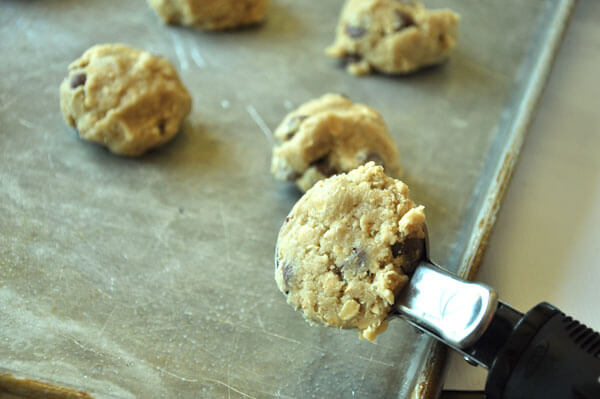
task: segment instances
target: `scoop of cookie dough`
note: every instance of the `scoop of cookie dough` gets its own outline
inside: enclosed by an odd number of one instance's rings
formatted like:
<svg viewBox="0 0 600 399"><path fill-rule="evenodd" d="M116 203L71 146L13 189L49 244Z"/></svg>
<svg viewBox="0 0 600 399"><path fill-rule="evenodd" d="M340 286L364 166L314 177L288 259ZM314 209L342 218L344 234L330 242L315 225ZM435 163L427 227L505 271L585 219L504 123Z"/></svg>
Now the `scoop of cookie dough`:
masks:
<svg viewBox="0 0 600 399"><path fill-rule="evenodd" d="M419 1L377 0L348 0L343 9L339 20L335 42L325 51L330 56L344 59L348 72L357 75L367 74L373 70L388 74L406 74L423 67L439 63L446 59L456 45L459 16L449 9L433 10L426 10Z"/></svg>
<svg viewBox="0 0 600 399"><path fill-rule="evenodd" d="M399 157L397 148L387 129L382 117L377 111L365 105L354 103L343 95L327 94L320 98L307 102L286 116L275 132L275 137L282 142L273 149L272 171L277 179L294 182L304 192L320 180L339 173L349 171L369 161L382 165L389 175L396 176L399 172Z"/></svg>
<svg viewBox="0 0 600 399"><path fill-rule="evenodd" d="M162 20L166 23L190 26L195 26L202 29L213 30L221 30L254 24L264 21L268 6L268 0L148 0L148 2L156 11Z"/></svg>
<svg viewBox="0 0 600 399"><path fill-rule="evenodd" d="M341 328L357 327L362 337L371 340L387 327L386 318L397 294L408 281L407 274L411 273L424 252L424 208L416 205L408 196L408 187L403 183L385 175L382 167L370 162L346 174L341 174L319 182L304 195L292 209L279 233L277 245L275 278L279 288L287 297L288 303L303 311L306 318Z"/></svg>
<svg viewBox="0 0 600 399"><path fill-rule="evenodd" d="M106 44L92 47L69 66L69 73L60 86L60 100L62 113L66 122L78 130L81 138L104 145L112 152L120 155L135 156L140 155L149 149L166 143L178 132L183 119L191 111L191 98L173 66L165 59L137 49L118 44Z"/></svg>

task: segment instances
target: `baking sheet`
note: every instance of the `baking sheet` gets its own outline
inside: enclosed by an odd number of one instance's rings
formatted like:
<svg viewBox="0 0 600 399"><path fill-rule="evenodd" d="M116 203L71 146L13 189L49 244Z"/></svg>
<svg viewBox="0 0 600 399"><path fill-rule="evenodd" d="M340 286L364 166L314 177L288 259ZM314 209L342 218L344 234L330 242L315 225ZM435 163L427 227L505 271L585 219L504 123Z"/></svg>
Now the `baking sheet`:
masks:
<svg viewBox="0 0 600 399"><path fill-rule="evenodd" d="M322 53L332 39L341 1L316 2L273 1L267 23L255 29L223 33L204 33L191 29L162 26L144 1L4 1L0 16L0 367L17 375L69 385L102 397L430 397L440 386L426 381L437 376L436 344L397 319L375 344L357 340L357 332L309 325L287 305L273 282L273 248L279 225L300 195L292 187L274 181L269 174L271 132L289 109L326 92L342 92L381 111L401 151L404 176L416 201L426 206L434 260L465 276L474 268L520 146L526 126L573 2L555 0L517 1L428 1L430 7L448 6L462 14L460 46L449 63L405 78L374 76L359 78L348 75ZM69 63L94 43L122 42L165 55L175 64L194 99L194 108L179 137L167 146L139 159L121 159L94 145L80 141L61 119L57 89Z"/></svg>

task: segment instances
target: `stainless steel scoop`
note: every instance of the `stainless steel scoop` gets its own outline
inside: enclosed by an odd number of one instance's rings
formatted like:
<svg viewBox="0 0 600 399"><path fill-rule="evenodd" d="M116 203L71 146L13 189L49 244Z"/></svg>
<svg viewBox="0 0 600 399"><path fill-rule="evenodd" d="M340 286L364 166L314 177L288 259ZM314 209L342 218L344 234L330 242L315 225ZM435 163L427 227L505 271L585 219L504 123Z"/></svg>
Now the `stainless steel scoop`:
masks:
<svg viewBox="0 0 600 399"><path fill-rule="evenodd" d="M542 302L524 314L501 302L493 289L484 284L464 281L444 270L430 260L428 232L425 228L424 248L419 245L414 257L416 266L407 285L398 295L389 317L400 316L416 327L461 353L470 364L483 366L489 370L485 389L486 399L600 399L600 333L594 331L548 303ZM275 267L278 262L278 248L276 248Z"/></svg>
<svg viewBox="0 0 600 399"><path fill-rule="evenodd" d="M479 340L491 322L498 306L498 295L493 289L484 284L464 281L444 270L430 260L429 252L430 247L427 227L425 230L424 248L423 255L413 272L409 282L399 294L389 316L400 316L416 327L434 336L448 345L459 351L470 346ZM468 359L476 362L476 359Z"/></svg>
<svg viewBox="0 0 600 399"><path fill-rule="evenodd" d="M429 241L426 232L424 256L418 264L407 286L398 295L392 313L400 317L461 353L470 364L483 366L489 370L485 389L486 399L585 399L600 398L600 334L545 302L540 303L524 315L499 300L496 291L484 284L464 281L445 271L431 261L429 255Z"/></svg>

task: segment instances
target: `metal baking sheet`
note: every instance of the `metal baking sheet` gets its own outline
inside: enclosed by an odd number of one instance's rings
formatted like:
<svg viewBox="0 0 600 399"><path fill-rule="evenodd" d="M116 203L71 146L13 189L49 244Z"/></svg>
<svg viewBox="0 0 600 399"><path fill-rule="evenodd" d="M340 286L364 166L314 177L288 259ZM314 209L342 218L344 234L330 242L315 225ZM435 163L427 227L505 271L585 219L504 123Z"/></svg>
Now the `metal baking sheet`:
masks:
<svg viewBox="0 0 600 399"><path fill-rule="evenodd" d="M144 1L86 1L76 0L32 1L3 0L0 13L0 367L7 373L75 387L100 398L169 397L297 398L372 397L433 398L439 389L440 347L398 319L374 344L358 340L357 332L308 325L285 301L273 281L273 251L279 225L300 195L290 186L274 181L269 172L272 131L291 108L327 92L344 93L381 111L400 149L405 179L418 203L425 204L435 260L465 277L473 274L528 124L570 12L572 1L550 0L427 1L428 7L450 6L462 15L460 46L447 64L405 77L351 77L322 52L331 41L342 1L273 0L265 25L235 32L211 33L162 25ZM119 41L165 55L175 64L194 99L193 111L179 136L170 144L139 159L120 158L95 145L79 140L60 118L58 89L67 65L93 44Z"/></svg>

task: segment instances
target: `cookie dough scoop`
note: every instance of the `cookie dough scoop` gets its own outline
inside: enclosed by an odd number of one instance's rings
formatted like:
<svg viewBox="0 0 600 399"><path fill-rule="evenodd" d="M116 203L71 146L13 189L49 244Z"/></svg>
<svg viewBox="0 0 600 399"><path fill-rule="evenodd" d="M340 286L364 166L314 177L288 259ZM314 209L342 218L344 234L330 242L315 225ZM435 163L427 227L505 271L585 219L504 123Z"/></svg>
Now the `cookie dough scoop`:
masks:
<svg viewBox="0 0 600 399"><path fill-rule="evenodd" d="M417 328L462 354L469 364L489 369L485 390L487 398L574 399L600 398L600 334L543 301L524 315L499 299L496 291L484 284L465 281L443 269L430 259L428 233L424 217L414 217L423 210L406 198L405 212L396 212L401 218L387 225L383 220L369 224L361 202L376 206L375 211L389 223L388 201L376 193L387 192L395 205L402 203L399 193L408 194L403 189L402 183L381 175L381 168L371 163L344 175L337 176L318 183L300 200L287 217L278 238L275 255L275 276L280 289L286 294L289 303L303 310L308 319L339 327L358 327L363 338L371 339L384 330L390 318L401 317ZM377 257L377 240L370 241L357 232L366 231L368 236L375 239L389 226L401 226L390 233L398 238L388 252L400 261L399 278L381 271L390 271L389 265L383 266L390 259ZM349 236L362 247L352 247L344 263L336 264L336 251L328 251L334 241L344 244ZM326 199L332 197L337 201L344 198L347 214L336 214L344 222L334 226L327 216L338 210ZM395 296L385 303L373 299L395 280ZM362 195L363 201L352 201L353 195L336 195L336 189ZM304 259L311 263L300 263Z"/></svg>
<svg viewBox="0 0 600 399"><path fill-rule="evenodd" d="M407 285L399 294L390 315L402 317L414 326L462 354L468 363L489 370L485 388L485 397L493 399L514 399L518 398L541 399L585 399L600 398L600 334L587 327L548 303L542 302L524 314L498 299L496 291L484 284L464 281L435 264L430 258L428 236L425 228L425 250Z"/></svg>

